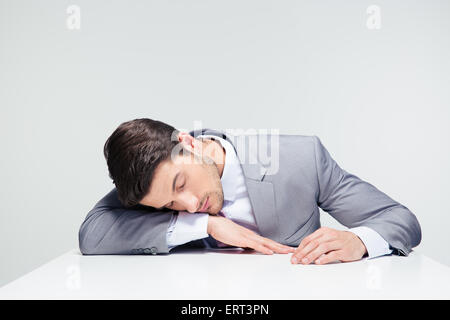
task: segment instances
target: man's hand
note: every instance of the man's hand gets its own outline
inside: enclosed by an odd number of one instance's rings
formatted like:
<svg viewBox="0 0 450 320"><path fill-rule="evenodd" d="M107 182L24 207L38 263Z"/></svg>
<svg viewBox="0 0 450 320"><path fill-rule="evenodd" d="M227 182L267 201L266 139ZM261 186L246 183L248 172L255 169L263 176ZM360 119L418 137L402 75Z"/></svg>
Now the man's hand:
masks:
<svg viewBox="0 0 450 320"><path fill-rule="evenodd" d="M212 237L221 242L232 246L244 248L251 248L264 254L282 253L285 254L294 252L295 248L280 244L270 239L262 237L250 230L241 226L226 218L219 216L214 216L210 215L208 218L208 224L207 231Z"/></svg>
<svg viewBox="0 0 450 320"><path fill-rule="evenodd" d="M336 261L340 261L345 262L359 260L368 252L364 244L354 233L347 231L341 231L326 227L322 227L302 240L299 246L295 251L291 258L291 263L296 264L300 262L303 264L307 264L314 262L317 264L324 264Z"/></svg>

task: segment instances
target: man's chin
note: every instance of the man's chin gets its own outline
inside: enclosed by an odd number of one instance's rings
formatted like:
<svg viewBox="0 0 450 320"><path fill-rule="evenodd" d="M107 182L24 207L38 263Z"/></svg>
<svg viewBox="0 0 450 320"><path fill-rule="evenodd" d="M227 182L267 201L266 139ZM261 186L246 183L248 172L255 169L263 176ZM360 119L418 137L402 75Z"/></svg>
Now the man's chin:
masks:
<svg viewBox="0 0 450 320"><path fill-rule="evenodd" d="M220 211L221 210L219 210L210 212L208 211L207 213L211 215L219 215Z"/></svg>
<svg viewBox="0 0 450 320"><path fill-rule="evenodd" d="M218 201L210 206L208 213L211 215L220 215L223 205L223 201Z"/></svg>

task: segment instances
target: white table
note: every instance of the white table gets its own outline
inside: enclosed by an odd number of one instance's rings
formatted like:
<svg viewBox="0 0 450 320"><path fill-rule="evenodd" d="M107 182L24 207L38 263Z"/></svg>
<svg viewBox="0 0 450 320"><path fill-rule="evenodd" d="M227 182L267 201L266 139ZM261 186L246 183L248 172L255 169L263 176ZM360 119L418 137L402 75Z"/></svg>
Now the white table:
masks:
<svg viewBox="0 0 450 320"><path fill-rule="evenodd" d="M416 252L412 252L409 257L387 256L348 263L336 263L328 265L291 265L289 255L274 254L270 256L240 249L186 249L167 255L111 256L82 256L78 250L73 250L53 260L20 278L0 288L0 299L190 299L349 299L450 299L450 268Z"/></svg>

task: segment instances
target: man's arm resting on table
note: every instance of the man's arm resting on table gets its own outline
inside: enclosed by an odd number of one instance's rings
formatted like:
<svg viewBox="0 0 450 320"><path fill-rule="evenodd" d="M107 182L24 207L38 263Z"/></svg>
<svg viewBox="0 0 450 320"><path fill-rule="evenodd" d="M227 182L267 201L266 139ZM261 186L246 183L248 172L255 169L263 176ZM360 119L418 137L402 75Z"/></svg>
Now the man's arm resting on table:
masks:
<svg viewBox="0 0 450 320"><path fill-rule="evenodd" d="M342 224L350 228L350 231L340 231L329 228L321 228L304 239L300 244L293 256L293 264L306 258L310 263L323 256L318 263L327 263L335 260L346 261L352 261L360 259L366 253L373 256L380 255L384 252L406 255L421 242L421 229L416 217L409 209L394 200L370 184L340 168L322 144L318 137L314 136L313 139L318 192L317 197L317 204ZM385 240L389 249L385 250L386 245L381 239ZM360 229L364 226L368 229Z"/></svg>
<svg viewBox="0 0 450 320"><path fill-rule="evenodd" d="M224 217L200 213L195 214L184 212L179 212L178 217L174 218L169 226L167 234L167 242L170 249L174 247L191 241L208 237L209 234L215 239L227 245L244 248L250 248L265 254L282 253L294 252L294 248L280 244L270 239L262 237L252 231L237 224L231 220Z"/></svg>
<svg viewBox="0 0 450 320"><path fill-rule="evenodd" d="M90 210L79 231L79 247L82 254L86 255L109 254L147 254L168 253L169 249L167 246L166 237L167 229L174 213L169 211L158 211L148 207L138 207L134 209L125 208L118 199L117 194L117 190L114 188L97 203L92 210Z"/></svg>
<svg viewBox="0 0 450 320"><path fill-rule="evenodd" d="M132 209L124 207L118 199L115 187L106 195L90 210L79 231L79 247L82 254L87 255L114 254L152 254L169 253L170 249L178 245L194 240L208 237L208 232L218 240L228 245L248 247L269 254L273 252L292 252L293 248L287 247L260 236L247 229L242 227L228 219L219 216L215 217L204 214L197 214L177 213L173 211L159 211L149 207L139 206Z"/></svg>

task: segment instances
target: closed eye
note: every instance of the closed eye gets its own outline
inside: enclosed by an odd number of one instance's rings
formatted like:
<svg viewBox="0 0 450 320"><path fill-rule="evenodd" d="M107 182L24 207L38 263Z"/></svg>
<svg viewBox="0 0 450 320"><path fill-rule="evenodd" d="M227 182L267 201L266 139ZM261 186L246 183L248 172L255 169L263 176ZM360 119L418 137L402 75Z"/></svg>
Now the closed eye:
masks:
<svg viewBox="0 0 450 320"><path fill-rule="evenodd" d="M186 182L184 181L182 185L178 187L178 191L182 190L184 187ZM171 209L173 208L171 208L173 205L173 200L170 204L165 206L166 208Z"/></svg>

